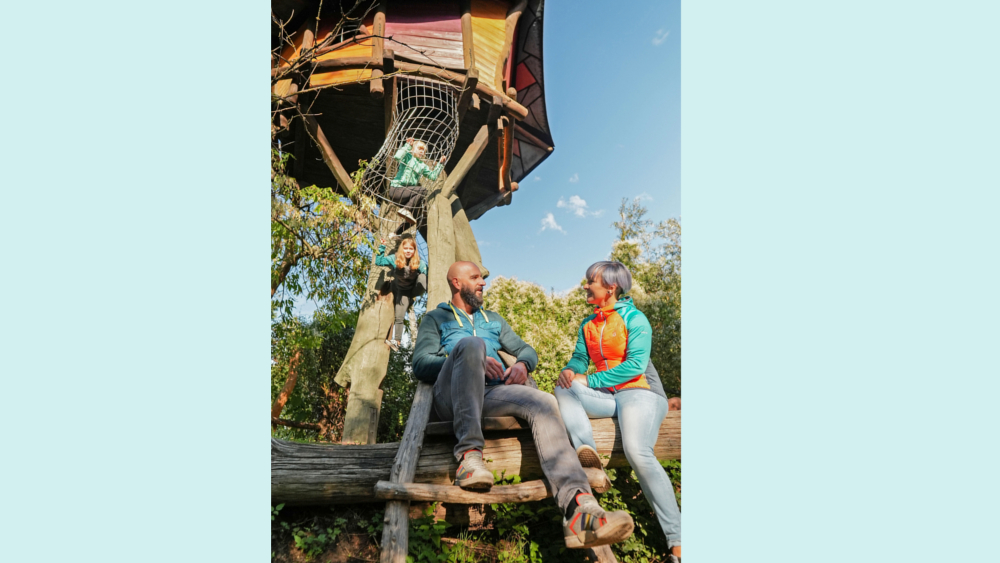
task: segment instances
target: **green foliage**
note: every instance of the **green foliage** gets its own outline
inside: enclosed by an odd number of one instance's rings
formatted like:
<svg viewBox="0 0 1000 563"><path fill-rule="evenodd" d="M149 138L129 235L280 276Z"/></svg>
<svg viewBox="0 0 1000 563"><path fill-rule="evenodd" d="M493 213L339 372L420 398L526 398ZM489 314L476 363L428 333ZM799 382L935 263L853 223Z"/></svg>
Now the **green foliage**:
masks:
<svg viewBox="0 0 1000 563"><path fill-rule="evenodd" d="M433 513L438 503L433 503L425 509L423 516L417 519L410 520L409 531L409 553L406 558L408 563L446 563L449 559L451 548L445 543L441 542L442 535L450 525L445 521L436 522Z"/></svg>
<svg viewBox="0 0 1000 563"><path fill-rule="evenodd" d="M281 510L286 505L283 503L281 503L276 506L271 506L271 521L274 521L278 516Z"/></svg>
<svg viewBox="0 0 1000 563"><path fill-rule="evenodd" d="M314 300L336 313L355 308L364 292L373 244L372 238L363 227L371 215L373 203L359 194L353 194L353 200L339 196L335 190L325 187L303 186L285 173L290 155L272 149L271 198L271 260L272 318L290 318L296 300Z"/></svg>

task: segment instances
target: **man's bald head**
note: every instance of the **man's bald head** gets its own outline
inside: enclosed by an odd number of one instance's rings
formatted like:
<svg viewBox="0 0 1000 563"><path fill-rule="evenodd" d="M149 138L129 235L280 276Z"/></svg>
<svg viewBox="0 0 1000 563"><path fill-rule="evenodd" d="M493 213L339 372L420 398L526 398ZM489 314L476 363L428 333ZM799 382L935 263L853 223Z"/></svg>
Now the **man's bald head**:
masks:
<svg viewBox="0 0 1000 563"><path fill-rule="evenodd" d="M473 310L479 308L482 304L482 291L485 286L485 282L478 267L475 263L466 261L459 261L454 263L449 267L447 275L453 303L468 305Z"/></svg>

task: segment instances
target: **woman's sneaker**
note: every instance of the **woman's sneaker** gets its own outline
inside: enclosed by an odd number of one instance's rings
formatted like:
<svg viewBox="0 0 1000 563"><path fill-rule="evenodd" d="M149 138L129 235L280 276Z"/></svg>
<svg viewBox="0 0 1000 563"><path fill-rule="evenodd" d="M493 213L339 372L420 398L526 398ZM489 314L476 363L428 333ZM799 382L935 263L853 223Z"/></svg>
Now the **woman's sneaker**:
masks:
<svg viewBox="0 0 1000 563"><path fill-rule="evenodd" d="M590 445L581 445L576 452L582 468L594 468L604 473L602 464L598 453ZM611 482L605 473L600 483L596 484L591 481L591 487L594 492L599 493L604 493L611 488Z"/></svg>
<svg viewBox="0 0 1000 563"><path fill-rule="evenodd" d="M578 505L569 520L564 520L564 538L566 546L571 549L581 549L621 542L631 536L634 528L634 522L627 512L623 511L606 512L591 494L580 493L575 497Z"/></svg>
<svg viewBox="0 0 1000 563"><path fill-rule="evenodd" d="M413 224L418 223L411 213L405 209L401 208L397 210L397 214L405 219L408 223Z"/></svg>
<svg viewBox="0 0 1000 563"><path fill-rule="evenodd" d="M399 351L399 342L390 339L386 339L385 344L394 351Z"/></svg>
<svg viewBox="0 0 1000 563"><path fill-rule="evenodd" d="M486 469L482 458L482 451L473 449L465 452L463 459L456 473L456 479L455 484L464 489L490 489L494 483L494 477L491 471Z"/></svg>

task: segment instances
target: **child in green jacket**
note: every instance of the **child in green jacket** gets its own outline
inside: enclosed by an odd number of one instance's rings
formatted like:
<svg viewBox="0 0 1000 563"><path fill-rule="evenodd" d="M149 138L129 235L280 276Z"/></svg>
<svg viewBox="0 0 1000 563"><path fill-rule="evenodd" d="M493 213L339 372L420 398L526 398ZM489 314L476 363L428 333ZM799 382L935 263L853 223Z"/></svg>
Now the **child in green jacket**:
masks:
<svg viewBox="0 0 1000 563"><path fill-rule="evenodd" d="M436 180L443 168L446 157L442 156L436 166L432 170L423 160L428 147L425 142L407 138L404 145L395 153L394 157L399 163L397 174L390 182L390 188L387 195L394 203L400 206L397 212L405 221L397 229L395 234L400 237L410 224L416 224L423 211L423 201L426 196L426 189L418 184L421 176L425 177L432 181Z"/></svg>

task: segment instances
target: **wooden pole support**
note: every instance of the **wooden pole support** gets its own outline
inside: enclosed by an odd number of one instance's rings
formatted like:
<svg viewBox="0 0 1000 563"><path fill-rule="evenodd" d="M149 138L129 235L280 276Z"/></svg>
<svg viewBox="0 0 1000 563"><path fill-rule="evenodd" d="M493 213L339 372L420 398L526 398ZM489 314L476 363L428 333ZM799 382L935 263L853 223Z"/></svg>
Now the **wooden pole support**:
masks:
<svg viewBox="0 0 1000 563"><path fill-rule="evenodd" d="M471 0L461 0L461 25L463 49L463 58L464 66L467 70L475 68L475 55L471 7Z"/></svg>
<svg viewBox="0 0 1000 563"><path fill-rule="evenodd" d="M417 387L402 441L390 474L390 482L396 484L412 482L416 469L423 443L425 429L433 402L433 386L420 382ZM386 506L382 542L381 563L405 563L408 550L408 530L409 520L408 515L409 501L389 501Z"/></svg>
<svg viewBox="0 0 1000 563"><path fill-rule="evenodd" d="M341 163L320 126L314 116L306 115L304 118L307 131L309 135L317 145L324 161L334 176L344 194L349 196L353 188L353 181Z"/></svg>
<svg viewBox="0 0 1000 563"><path fill-rule="evenodd" d="M384 94L384 87L382 79L383 73L383 53L385 29L385 16L386 2L384 0L379 3L375 13L372 34L372 58L373 68L371 72L371 79L369 83L371 96L376 99L381 99Z"/></svg>

